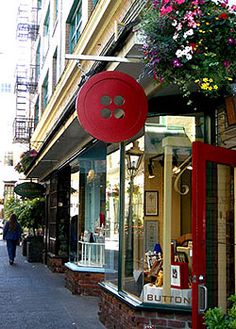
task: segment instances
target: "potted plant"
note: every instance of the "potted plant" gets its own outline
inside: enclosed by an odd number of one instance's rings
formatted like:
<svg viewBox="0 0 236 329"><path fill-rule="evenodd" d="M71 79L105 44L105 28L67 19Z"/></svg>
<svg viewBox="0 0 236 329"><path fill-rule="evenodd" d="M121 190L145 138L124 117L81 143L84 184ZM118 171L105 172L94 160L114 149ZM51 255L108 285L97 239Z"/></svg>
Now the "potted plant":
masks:
<svg viewBox="0 0 236 329"><path fill-rule="evenodd" d="M229 297L229 301L233 303L232 304L231 306L228 310L226 314L225 315L223 311L220 307L216 307L212 309L211 308L207 310L204 317L205 321L206 328L209 329L231 329L236 328L236 295L233 295Z"/></svg>
<svg viewBox="0 0 236 329"><path fill-rule="evenodd" d="M20 161L16 164L15 169L17 171L20 173L25 172L32 162L33 160L37 155L37 151L33 149L26 151L22 153L20 157Z"/></svg>
<svg viewBox="0 0 236 329"><path fill-rule="evenodd" d="M204 94L211 97L225 96L231 94L231 83L236 81L236 5L230 6L227 0L151 0L145 8L142 16L141 29L145 42L143 48L145 66L149 73L153 76L156 81L162 85L176 85L189 100L188 104L191 104L190 95L193 90Z"/></svg>

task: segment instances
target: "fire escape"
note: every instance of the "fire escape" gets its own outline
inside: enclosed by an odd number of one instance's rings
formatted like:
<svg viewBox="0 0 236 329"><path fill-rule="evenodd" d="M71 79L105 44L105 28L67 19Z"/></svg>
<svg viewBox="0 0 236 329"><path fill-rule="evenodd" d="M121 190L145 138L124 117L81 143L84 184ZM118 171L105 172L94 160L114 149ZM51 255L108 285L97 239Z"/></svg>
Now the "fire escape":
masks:
<svg viewBox="0 0 236 329"><path fill-rule="evenodd" d="M33 42L37 39L38 31L38 8L31 8L26 4L21 4L18 11L17 34L17 39L19 47L19 57L16 68L16 82L15 86L16 102L16 116L13 125L13 142L18 143L29 143L32 134L35 128L34 119L31 113L32 103L31 98L32 100L33 95L37 93L37 72L36 65L31 65L31 56L30 51Z"/></svg>

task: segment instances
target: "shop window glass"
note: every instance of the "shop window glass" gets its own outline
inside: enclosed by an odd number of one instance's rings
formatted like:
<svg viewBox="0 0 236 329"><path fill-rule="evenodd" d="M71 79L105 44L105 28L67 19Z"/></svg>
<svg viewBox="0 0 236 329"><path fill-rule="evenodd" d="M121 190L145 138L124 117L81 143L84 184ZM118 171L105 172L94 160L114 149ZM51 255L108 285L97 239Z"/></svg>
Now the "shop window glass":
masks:
<svg viewBox="0 0 236 329"><path fill-rule="evenodd" d="M118 232L114 231L114 227L119 227L120 216L118 212L119 206L119 183L120 153L118 149L107 156L106 228L110 228L106 232L106 262L110 271L105 273L105 284L112 284L117 289L121 281L120 289L141 303L166 304L191 308L192 297L191 284L192 250L192 225L191 221L192 211L191 205L192 199L191 173L192 167L191 158L192 143L195 139L204 141L204 117L198 114L197 116L170 116L150 118L145 125L144 136L138 139L140 149L143 153L143 157L136 174L132 177L125 163L125 195L124 214L122 232L122 258L122 264L118 264ZM108 253L108 241L116 246L115 251ZM125 147L126 155L132 147L132 142ZM113 238L107 240L108 236Z"/></svg>
<svg viewBox="0 0 236 329"><path fill-rule="evenodd" d="M105 237L105 256L106 278L109 283L116 285L118 284L118 263L119 241L119 201L120 191L119 182L120 178L119 174L120 170L120 153L118 149L107 156L107 167L106 190L106 214Z"/></svg>
<svg viewBox="0 0 236 329"><path fill-rule="evenodd" d="M70 261L73 262L79 266L94 267L104 267L105 257L104 245L105 225L105 205L106 165L105 156L106 148L104 143L98 143L89 149L78 157L71 165L71 186L70 209Z"/></svg>
<svg viewBox="0 0 236 329"><path fill-rule="evenodd" d="M70 261L72 262L76 262L80 259L77 259L77 251L78 233L79 235L78 229L79 207L79 178L80 174L79 167L78 165L75 165L71 167L71 178L70 199L70 242L69 253Z"/></svg>
<svg viewBox="0 0 236 329"><path fill-rule="evenodd" d="M125 170L126 168L125 183L125 207L124 230L123 234L124 248L124 253L123 264L124 274L122 280L122 289L137 296L141 294L143 283L143 278L142 274L143 270L144 243L143 238L144 208L144 199L143 201L144 193L144 138L142 137L137 141L137 145L133 144L126 145L126 163ZM131 158L131 161L129 165L129 158ZM137 151L132 152L133 148Z"/></svg>

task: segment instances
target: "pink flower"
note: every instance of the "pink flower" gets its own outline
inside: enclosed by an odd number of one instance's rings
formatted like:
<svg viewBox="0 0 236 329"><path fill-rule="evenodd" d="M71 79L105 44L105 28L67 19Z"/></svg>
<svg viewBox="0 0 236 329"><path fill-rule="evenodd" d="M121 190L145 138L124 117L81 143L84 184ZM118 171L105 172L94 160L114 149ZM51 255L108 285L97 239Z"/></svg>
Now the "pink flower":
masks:
<svg viewBox="0 0 236 329"><path fill-rule="evenodd" d="M172 5L168 5L170 6L162 6L160 10L161 15L163 16L173 11L173 9Z"/></svg>
<svg viewBox="0 0 236 329"><path fill-rule="evenodd" d="M185 0L176 0L175 1L177 4L181 4L185 2Z"/></svg>
<svg viewBox="0 0 236 329"><path fill-rule="evenodd" d="M169 0L163 0L162 2L162 6L163 6L171 1Z"/></svg>
<svg viewBox="0 0 236 329"><path fill-rule="evenodd" d="M231 8L233 11L236 11L236 5L232 5Z"/></svg>
<svg viewBox="0 0 236 329"><path fill-rule="evenodd" d="M174 67L180 67L184 65L179 61L181 60L178 59L174 59L172 63Z"/></svg>
<svg viewBox="0 0 236 329"><path fill-rule="evenodd" d="M228 61L224 61L224 67L228 68L226 67L230 66L230 62Z"/></svg>

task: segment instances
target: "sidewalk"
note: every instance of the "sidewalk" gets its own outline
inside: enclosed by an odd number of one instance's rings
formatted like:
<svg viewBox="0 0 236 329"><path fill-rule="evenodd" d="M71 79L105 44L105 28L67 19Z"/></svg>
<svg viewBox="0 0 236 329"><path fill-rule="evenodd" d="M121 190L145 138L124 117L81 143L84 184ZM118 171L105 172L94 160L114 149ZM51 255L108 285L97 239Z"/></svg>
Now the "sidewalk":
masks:
<svg viewBox="0 0 236 329"><path fill-rule="evenodd" d="M98 298L92 297L72 295L71 292L64 287L64 275L53 273L43 264L39 263L29 263L21 253L21 247L17 247L17 253L16 262L13 266L9 265L5 242L1 240L0 243L0 307L0 329L7 329L11 328L18 329L104 329L105 327L99 322L97 313L98 311Z"/></svg>

